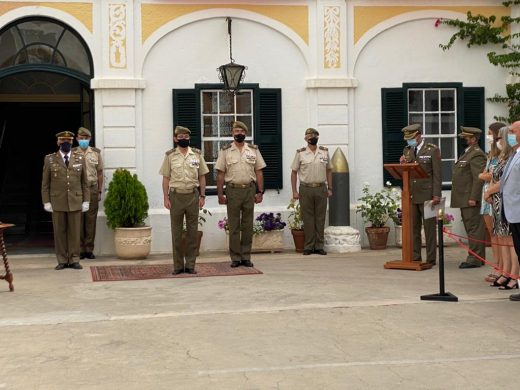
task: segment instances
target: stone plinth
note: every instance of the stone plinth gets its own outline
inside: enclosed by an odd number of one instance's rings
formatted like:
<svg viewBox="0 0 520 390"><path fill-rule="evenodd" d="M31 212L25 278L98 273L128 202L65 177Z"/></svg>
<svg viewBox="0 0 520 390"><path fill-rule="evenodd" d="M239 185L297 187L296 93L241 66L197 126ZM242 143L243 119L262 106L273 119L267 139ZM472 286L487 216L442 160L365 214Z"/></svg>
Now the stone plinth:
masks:
<svg viewBox="0 0 520 390"><path fill-rule="evenodd" d="M332 253L344 253L361 251L360 239L360 235L359 231L349 226L330 226L325 229L325 250Z"/></svg>

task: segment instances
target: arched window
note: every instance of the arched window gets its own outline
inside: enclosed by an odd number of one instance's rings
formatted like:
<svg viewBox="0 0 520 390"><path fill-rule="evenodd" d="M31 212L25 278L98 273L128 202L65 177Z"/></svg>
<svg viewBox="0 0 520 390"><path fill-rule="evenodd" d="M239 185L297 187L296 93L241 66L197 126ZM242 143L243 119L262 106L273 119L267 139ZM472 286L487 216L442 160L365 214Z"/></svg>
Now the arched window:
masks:
<svg viewBox="0 0 520 390"><path fill-rule="evenodd" d="M24 70L48 70L66 74L88 82L93 76L93 68L91 55L83 39L70 27L58 21L45 18L27 18L11 23L0 30L0 76L10 74Z"/></svg>

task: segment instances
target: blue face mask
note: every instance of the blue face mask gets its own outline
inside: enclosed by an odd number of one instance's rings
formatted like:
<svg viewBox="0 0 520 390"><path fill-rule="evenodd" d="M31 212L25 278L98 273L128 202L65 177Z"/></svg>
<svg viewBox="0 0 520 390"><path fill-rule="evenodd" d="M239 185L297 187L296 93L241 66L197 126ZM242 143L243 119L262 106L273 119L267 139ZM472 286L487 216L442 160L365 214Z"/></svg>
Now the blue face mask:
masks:
<svg viewBox="0 0 520 390"><path fill-rule="evenodd" d="M82 140L78 140L78 143L81 149L86 149L89 145L89 140L83 139Z"/></svg>
<svg viewBox="0 0 520 390"><path fill-rule="evenodd" d="M514 134L508 134L508 142L511 147L515 146L518 143L516 139L516 135Z"/></svg>
<svg viewBox="0 0 520 390"><path fill-rule="evenodd" d="M417 146L417 142L416 139L409 139L411 140L407 140L407 142L410 147L414 147Z"/></svg>

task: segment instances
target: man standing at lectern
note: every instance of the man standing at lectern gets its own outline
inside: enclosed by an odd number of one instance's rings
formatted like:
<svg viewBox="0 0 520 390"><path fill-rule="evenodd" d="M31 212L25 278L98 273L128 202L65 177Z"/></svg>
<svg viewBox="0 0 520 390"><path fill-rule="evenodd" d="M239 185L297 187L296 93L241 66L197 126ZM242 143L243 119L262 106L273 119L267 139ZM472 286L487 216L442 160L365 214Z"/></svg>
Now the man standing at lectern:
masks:
<svg viewBox="0 0 520 390"><path fill-rule="evenodd" d="M435 145L430 143L426 143L422 136L420 124L413 124L403 128L404 138L408 145L404 148L403 153L400 159L400 163L419 163L420 167L429 175L424 178L415 178L411 180L410 191L412 200L411 209L413 224L413 261L422 261L421 256L421 229L423 222L426 239L426 262L432 265L436 265L436 248L437 244L435 227L436 223L435 218L424 219L424 201L431 201L435 205L441 202L441 157L439 148Z"/></svg>

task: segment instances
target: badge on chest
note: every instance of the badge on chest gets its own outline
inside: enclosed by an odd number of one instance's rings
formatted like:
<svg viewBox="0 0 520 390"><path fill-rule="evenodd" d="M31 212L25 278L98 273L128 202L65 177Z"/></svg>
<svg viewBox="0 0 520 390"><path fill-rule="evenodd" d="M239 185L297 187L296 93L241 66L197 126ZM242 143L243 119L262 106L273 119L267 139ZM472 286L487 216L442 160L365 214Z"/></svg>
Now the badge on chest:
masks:
<svg viewBox="0 0 520 390"><path fill-rule="evenodd" d="M255 153L247 152L246 151L245 156L246 162L251 164L255 164L256 162L256 155Z"/></svg>
<svg viewBox="0 0 520 390"><path fill-rule="evenodd" d="M189 167L193 168L197 168L198 169L200 165L200 160L196 158L190 158L188 162Z"/></svg>

